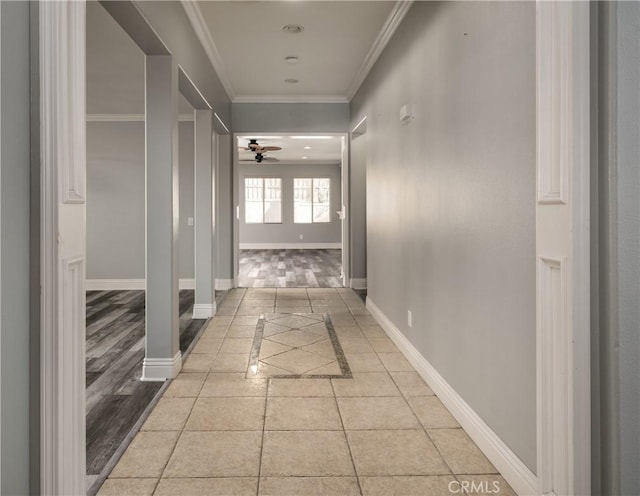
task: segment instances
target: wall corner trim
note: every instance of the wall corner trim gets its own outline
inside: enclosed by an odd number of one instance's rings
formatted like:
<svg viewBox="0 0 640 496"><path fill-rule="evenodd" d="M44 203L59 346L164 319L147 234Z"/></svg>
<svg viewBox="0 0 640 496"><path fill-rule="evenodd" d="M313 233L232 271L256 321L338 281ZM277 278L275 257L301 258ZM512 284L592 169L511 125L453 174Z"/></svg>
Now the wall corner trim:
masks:
<svg viewBox="0 0 640 496"><path fill-rule="evenodd" d="M194 304L193 308L193 312L192 319L207 319L211 318L215 316L217 310L216 303L214 302L210 304Z"/></svg>
<svg viewBox="0 0 640 496"><path fill-rule="evenodd" d="M159 382L176 377L182 368L182 355L180 350L171 358L144 358L143 363L143 369L141 381L154 382Z"/></svg>
<svg viewBox="0 0 640 496"><path fill-rule="evenodd" d="M538 483L535 475L446 381L372 300L368 297L366 301L367 308L403 354L460 424L471 438L494 465L505 479L519 495L533 495L538 494Z"/></svg>

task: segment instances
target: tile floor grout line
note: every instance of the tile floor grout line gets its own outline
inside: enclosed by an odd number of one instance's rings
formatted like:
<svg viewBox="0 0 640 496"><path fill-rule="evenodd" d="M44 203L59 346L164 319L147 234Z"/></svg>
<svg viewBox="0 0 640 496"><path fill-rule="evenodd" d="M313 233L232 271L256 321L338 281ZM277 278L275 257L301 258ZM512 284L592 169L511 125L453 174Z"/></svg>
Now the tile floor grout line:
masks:
<svg viewBox="0 0 640 496"><path fill-rule="evenodd" d="M333 395L334 402L340 419L340 422L349 454L358 486L359 491L361 496L363 495L362 487L360 482L360 478L356 467L355 462L349 441L340 409L338 402L338 398L334 387L333 380L329 380Z"/></svg>
<svg viewBox="0 0 640 496"><path fill-rule="evenodd" d="M191 415L198 399L198 397L196 397L191 407L189 414L186 419L183 426L180 430L175 442L167 459L163 466L162 470L160 471L160 475L158 479L158 482L154 491L155 492L162 479L164 474L171 459L175 452L177 445L185 431L185 428L189 418Z"/></svg>
<svg viewBox="0 0 640 496"><path fill-rule="evenodd" d="M265 435L267 412L267 407L269 395L270 380L267 380L265 395L264 400L264 409L262 427L262 433L261 442L259 463L258 472L258 478L257 483L256 496L259 496L261 479L262 477L262 466L264 447Z"/></svg>

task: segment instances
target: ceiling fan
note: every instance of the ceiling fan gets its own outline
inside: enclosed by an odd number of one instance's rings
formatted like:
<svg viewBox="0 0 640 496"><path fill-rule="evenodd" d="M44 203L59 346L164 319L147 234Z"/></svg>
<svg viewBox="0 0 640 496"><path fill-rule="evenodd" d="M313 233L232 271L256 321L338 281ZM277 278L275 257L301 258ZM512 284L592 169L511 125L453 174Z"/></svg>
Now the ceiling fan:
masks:
<svg viewBox="0 0 640 496"><path fill-rule="evenodd" d="M254 161L258 163L267 162L278 162L279 160L273 157L266 157L264 153L271 151L278 151L283 148L276 146L263 146L257 143L257 139L250 139L247 147L241 147L240 150L242 151L246 151L255 153L255 156L253 160L244 159L240 162L247 162Z"/></svg>
<svg viewBox="0 0 640 496"><path fill-rule="evenodd" d="M254 161L258 163L267 162L279 162L279 159L278 159L274 157L268 157L266 156L262 153L256 153L255 157L252 159L242 159L239 161L244 163L249 162L254 162Z"/></svg>
<svg viewBox="0 0 640 496"><path fill-rule="evenodd" d="M249 151L257 153L262 153L270 151L278 151L283 148L276 146L263 146L258 144L257 139L250 139L247 147L241 148L242 150Z"/></svg>

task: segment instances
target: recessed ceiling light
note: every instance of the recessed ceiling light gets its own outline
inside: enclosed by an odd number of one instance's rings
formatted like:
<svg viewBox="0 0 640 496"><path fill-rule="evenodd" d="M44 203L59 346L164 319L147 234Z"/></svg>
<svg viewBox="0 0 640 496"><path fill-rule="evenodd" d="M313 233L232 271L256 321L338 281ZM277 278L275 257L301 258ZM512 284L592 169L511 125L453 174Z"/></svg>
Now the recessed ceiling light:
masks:
<svg viewBox="0 0 640 496"><path fill-rule="evenodd" d="M312 147L310 146L304 146L303 148L306 150L312 149Z"/></svg>
<svg viewBox="0 0 640 496"><path fill-rule="evenodd" d="M287 56L286 58L285 56L285 61L289 64L296 65L299 61L298 57L294 56Z"/></svg>
<svg viewBox="0 0 640 496"><path fill-rule="evenodd" d="M285 79L284 82L288 84L296 84L300 81L298 79L290 78L289 79Z"/></svg>
<svg viewBox="0 0 640 496"><path fill-rule="evenodd" d="M308 157L306 156L302 156L302 159L308 159Z"/></svg>
<svg viewBox="0 0 640 496"><path fill-rule="evenodd" d="M295 34L300 33L304 30L303 26L294 24L289 24L291 25L287 25L283 26L282 30L287 33Z"/></svg>

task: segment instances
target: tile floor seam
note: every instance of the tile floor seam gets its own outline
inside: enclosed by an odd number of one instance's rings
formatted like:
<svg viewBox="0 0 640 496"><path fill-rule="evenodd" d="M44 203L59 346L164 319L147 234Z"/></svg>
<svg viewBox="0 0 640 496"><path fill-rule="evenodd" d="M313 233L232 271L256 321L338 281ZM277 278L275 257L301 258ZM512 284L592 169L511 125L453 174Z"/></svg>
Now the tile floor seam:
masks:
<svg viewBox="0 0 640 496"><path fill-rule="evenodd" d="M185 432L184 428L187 422L185 421L184 427L180 430L180 434L178 435L169 455L160 473L158 480L161 480L166 471L167 467L169 463L184 432ZM197 400L197 397L193 403L188 416L187 417L187 421L190 416Z"/></svg>
<svg viewBox="0 0 640 496"><path fill-rule="evenodd" d="M425 433L442 459L444 463L447 467L452 475L458 480L454 471L447 460L444 456L440 449L437 445L425 426L424 426L421 421L420 424Z"/></svg>
<svg viewBox="0 0 640 496"><path fill-rule="evenodd" d="M262 470L262 465L264 445L265 431L266 425L267 407L269 395L270 380L267 380L264 402L264 407L262 427L262 433L260 451L258 472L258 476L256 492L256 496L259 496L260 490L260 485Z"/></svg>
<svg viewBox="0 0 640 496"><path fill-rule="evenodd" d="M161 478L160 476L158 479L156 479L151 495L153 496L156 492L158 488ZM106 483L106 480L105 481Z"/></svg>
<svg viewBox="0 0 640 496"><path fill-rule="evenodd" d="M342 416L337 399L337 398L333 383L333 380L329 380L333 393L333 397L340 421L342 427L342 431L344 435L347 447L351 461L358 486L359 491L361 496L363 495L362 486L360 482L360 477L357 470L350 443L347 435Z"/></svg>

